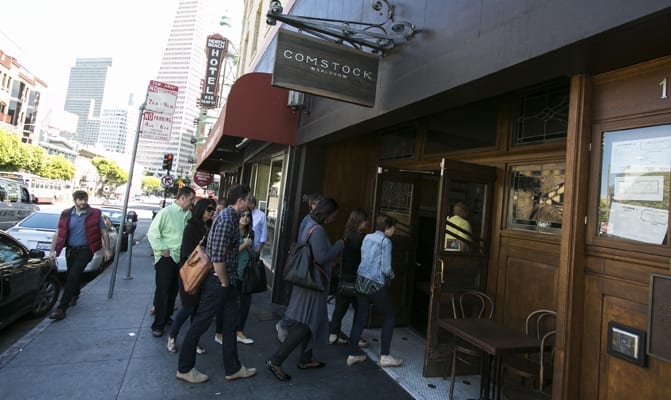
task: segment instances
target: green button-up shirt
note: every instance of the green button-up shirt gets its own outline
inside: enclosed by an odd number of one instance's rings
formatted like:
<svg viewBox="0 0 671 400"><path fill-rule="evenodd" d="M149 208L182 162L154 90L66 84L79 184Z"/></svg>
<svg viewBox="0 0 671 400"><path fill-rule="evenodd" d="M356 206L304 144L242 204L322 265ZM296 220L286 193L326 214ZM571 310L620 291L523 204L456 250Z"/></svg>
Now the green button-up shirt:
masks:
<svg viewBox="0 0 671 400"><path fill-rule="evenodd" d="M183 232L187 222L191 217L191 210L184 210L173 202L172 204L162 209L157 213L150 226L147 235L155 257L155 262L159 261L162 255L162 250L169 249L170 255L176 263L180 263L180 255Z"/></svg>

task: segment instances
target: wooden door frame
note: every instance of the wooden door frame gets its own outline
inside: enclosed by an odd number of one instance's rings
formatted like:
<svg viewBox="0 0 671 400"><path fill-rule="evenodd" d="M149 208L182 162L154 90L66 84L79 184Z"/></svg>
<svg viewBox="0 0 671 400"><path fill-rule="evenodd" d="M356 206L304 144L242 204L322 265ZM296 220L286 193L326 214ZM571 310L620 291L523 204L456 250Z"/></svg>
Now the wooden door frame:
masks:
<svg viewBox="0 0 671 400"><path fill-rule="evenodd" d="M557 292L557 332L556 336L552 399L580 399L581 359L585 294L585 244L588 189L589 189L589 175L583 172L589 171L590 161L591 119L591 79L587 75L572 76L569 106L569 117L566 154L566 173L560 253L559 274Z"/></svg>

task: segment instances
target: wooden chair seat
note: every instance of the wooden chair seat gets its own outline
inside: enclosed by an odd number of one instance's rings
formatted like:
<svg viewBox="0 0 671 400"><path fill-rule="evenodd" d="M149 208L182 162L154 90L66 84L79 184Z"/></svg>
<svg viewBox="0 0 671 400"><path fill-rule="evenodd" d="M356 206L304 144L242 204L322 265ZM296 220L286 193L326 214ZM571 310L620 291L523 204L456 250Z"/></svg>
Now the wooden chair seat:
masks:
<svg viewBox="0 0 671 400"><path fill-rule="evenodd" d="M505 369L507 374L517 377L532 384L533 386L537 386L536 382L539 376L540 362L538 355L532 355L528 356L522 355L511 355L506 357L505 362ZM545 375L551 378L552 374L552 359L549 357L543 360Z"/></svg>
<svg viewBox="0 0 671 400"><path fill-rule="evenodd" d="M502 393L502 398L505 400L549 400L553 397L549 394L535 389L516 384L507 384L503 386Z"/></svg>

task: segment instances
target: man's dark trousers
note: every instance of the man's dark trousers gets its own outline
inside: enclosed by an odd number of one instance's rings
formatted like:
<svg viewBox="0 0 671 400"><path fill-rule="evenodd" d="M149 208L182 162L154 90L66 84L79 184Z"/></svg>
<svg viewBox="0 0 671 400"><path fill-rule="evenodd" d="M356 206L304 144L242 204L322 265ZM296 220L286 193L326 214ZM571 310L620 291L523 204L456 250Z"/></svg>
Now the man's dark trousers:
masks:
<svg viewBox="0 0 671 400"><path fill-rule="evenodd" d="M221 307L223 317L223 342L222 347L225 375L232 375L239 371L241 367L238 357L237 344L237 326L239 322L238 289L234 286L222 287L217 276L209 275L201 285L201 298L196 313L191 322L190 327L183 341L179 356L178 371L184 373L188 372L195 366L196 350L200 336L207 331L214 317Z"/></svg>
<svg viewBox="0 0 671 400"><path fill-rule="evenodd" d="M151 327L152 330L164 330L167 323L174 310L176 298L178 291L178 266L171 257L162 256L155 265L155 283L156 289L154 297L154 304L155 308L154 321Z"/></svg>
<svg viewBox="0 0 671 400"><path fill-rule="evenodd" d="M88 246L81 246L79 247L69 247L65 249L66 253L66 260L67 266L66 281L63 295L62 295L59 308L65 311L68 307L72 298L79 295L82 274L86 267L93 257L93 254Z"/></svg>

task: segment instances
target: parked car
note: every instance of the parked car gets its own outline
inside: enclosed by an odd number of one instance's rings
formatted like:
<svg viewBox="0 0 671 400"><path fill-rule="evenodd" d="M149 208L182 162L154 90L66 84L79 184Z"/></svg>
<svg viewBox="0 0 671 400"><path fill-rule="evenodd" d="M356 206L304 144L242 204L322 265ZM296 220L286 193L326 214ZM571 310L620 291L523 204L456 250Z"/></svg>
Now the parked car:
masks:
<svg viewBox="0 0 671 400"><path fill-rule="evenodd" d="M58 221L61 211L57 210L40 210L28 216L14 226L6 231L28 248L42 250L48 253L50 250L53 237L57 228ZM84 272L95 272L100 270L104 265L104 251L102 248L95 252L93 258L86 267ZM109 233L111 250L116 247L117 233L109 217L103 214ZM67 268L64 250L56 259L56 265L59 272L66 272Z"/></svg>
<svg viewBox="0 0 671 400"><path fill-rule="evenodd" d="M124 226L124 230L121 235L121 251L127 251L128 247L128 238L130 233L133 232L136 226L137 218L137 213L131 210L127 210L126 215L126 223ZM120 208L108 206L100 207L100 209L103 215L109 217L118 234L121 223L122 209Z"/></svg>
<svg viewBox="0 0 671 400"><path fill-rule="evenodd" d="M0 231L0 331L14 321L26 315L33 318L42 316L48 313L57 301L60 291L60 285L57 275L57 270L53 261L45 257L44 251L35 249L29 250L17 240L4 232Z"/></svg>

